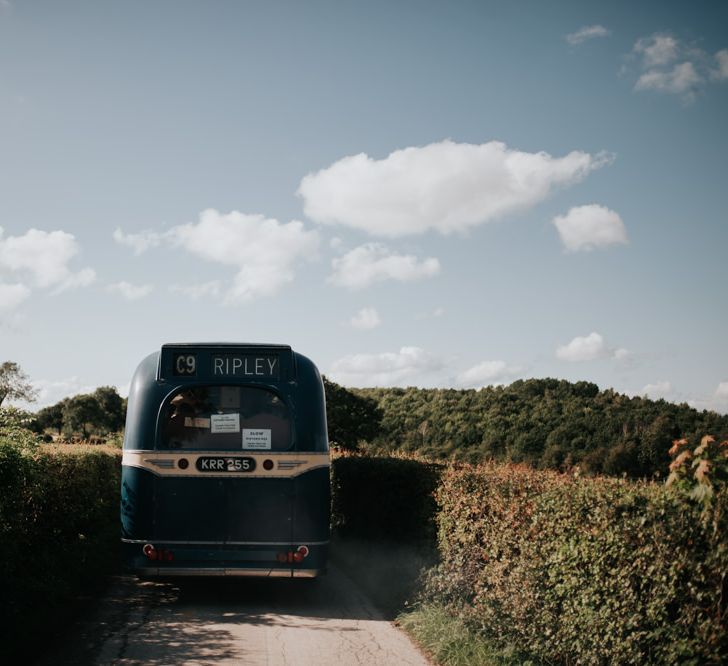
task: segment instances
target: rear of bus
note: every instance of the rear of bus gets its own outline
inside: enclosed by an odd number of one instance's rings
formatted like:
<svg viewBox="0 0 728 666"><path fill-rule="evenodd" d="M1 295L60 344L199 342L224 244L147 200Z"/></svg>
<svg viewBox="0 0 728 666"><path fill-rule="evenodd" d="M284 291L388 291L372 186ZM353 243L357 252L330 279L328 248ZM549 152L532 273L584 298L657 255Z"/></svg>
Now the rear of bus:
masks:
<svg viewBox="0 0 728 666"><path fill-rule="evenodd" d="M144 576L250 576L315 577L325 572L329 538L329 461L324 394L321 376L312 361L288 348L280 345L170 344L145 359L137 369L130 388L122 466L121 513L123 559L130 570Z"/></svg>

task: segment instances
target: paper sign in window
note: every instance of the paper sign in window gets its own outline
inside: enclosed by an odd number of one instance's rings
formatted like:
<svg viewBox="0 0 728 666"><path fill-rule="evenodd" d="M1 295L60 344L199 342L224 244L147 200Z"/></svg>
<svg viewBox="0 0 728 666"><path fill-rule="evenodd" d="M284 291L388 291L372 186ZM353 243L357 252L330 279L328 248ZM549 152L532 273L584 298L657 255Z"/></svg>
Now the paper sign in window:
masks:
<svg viewBox="0 0 728 666"><path fill-rule="evenodd" d="M240 432L240 416L237 412L233 414L214 414L210 416L211 426L211 433L215 434L220 433L236 433Z"/></svg>
<svg viewBox="0 0 728 666"><path fill-rule="evenodd" d="M242 438L242 448L249 450L271 450L271 429L250 429L244 428Z"/></svg>

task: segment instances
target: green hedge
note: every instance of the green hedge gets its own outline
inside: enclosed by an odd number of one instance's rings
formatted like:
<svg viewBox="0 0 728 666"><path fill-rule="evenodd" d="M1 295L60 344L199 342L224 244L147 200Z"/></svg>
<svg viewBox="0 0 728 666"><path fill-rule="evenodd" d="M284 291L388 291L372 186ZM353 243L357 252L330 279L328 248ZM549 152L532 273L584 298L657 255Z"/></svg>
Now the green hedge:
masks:
<svg viewBox="0 0 728 666"><path fill-rule="evenodd" d="M494 465L448 468L437 491L439 543L442 562L429 576L426 597L449 606L472 626L501 641L502 645L513 644L547 662L578 664L641 664L726 663L728 656L726 626L728 539L726 490L713 484L707 498L698 485L685 489L610 479L581 479L514 466Z"/></svg>
<svg viewBox="0 0 728 666"><path fill-rule="evenodd" d="M44 622L64 616L66 605L94 588L118 565L120 458L121 452L107 447L38 445L27 433L5 431L0 433L0 589L3 595L0 610L0 654L12 655L15 648L26 652L29 645L37 645L37 635Z"/></svg>
<svg viewBox="0 0 728 666"><path fill-rule="evenodd" d="M352 456L335 457L332 462L332 521L335 533L343 537L398 544L413 544L434 548L436 531L434 519L436 510L434 494L442 469L440 465L408 458Z"/></svg>

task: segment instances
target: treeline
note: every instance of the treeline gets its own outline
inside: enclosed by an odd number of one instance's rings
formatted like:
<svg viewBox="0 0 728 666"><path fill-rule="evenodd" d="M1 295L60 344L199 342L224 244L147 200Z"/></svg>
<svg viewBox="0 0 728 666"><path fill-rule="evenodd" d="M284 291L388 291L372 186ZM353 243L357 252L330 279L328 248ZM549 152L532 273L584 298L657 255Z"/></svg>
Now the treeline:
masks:
<svg viewBox="0 0 728 666"><path fill-rule="evenodd" d="M596 384L552 379L518 380L510 385L473 390L400 388L350 389L351 393L369 403L373 420L379 418L378 435L367 441L373 451L401 450L440 460L451 459L473 463L489 460L526 463L537 468L564 470L578 465L583 472L636 477L650 476L665 469L673 440L685 437L695 446L704 432L711 432L722 439L728 437L728 417L705 411L700 412L688 406L623 395L609 389L601 392Z"/></svg>
<svg viewBox="0 0 728 666"><path fill-rule="evenodd" d="M112 433L120 432L124 428L127 401L118 394L116 388L109 386L103 386L88 394L81 394L64 399L53 405L40 409L33 417L29 425L32 430L49 438L52 434L69 439L77 438L88 439L92 437L104 437Z"/></svg>

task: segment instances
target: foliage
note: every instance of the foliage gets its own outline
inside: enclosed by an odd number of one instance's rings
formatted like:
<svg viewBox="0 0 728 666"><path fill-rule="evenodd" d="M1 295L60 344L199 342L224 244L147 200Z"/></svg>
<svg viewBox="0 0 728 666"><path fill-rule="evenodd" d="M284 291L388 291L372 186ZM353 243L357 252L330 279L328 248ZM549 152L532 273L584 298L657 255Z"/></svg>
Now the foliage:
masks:
<svg viewBox="0 0 728 666"><path fill-rule="evenodd" d="M375 400L352 392L324 377L324 384L327 408L328 435L331 443L343 449L352 451L357 449L360 441L372 439L379 434L382 414Z"/></svg>
<svg viewBox="0 0 728 666"><path fill-rule="evenodd" d="M471 666L475 664L482 666L529 666L537 664L511 646L503 648L494 645L478 632L471 629L459 618L448 613L447 609L435 604L422 604L398 616L398 622L437 663L446 666Z"/></svg>
<svg viewBox="0 0 728 666"><path fill-rule="evenodd" d="M3 426L0 430L0 587L4 601L0 607L0 657L12 657L14 648L25 653L37 637L38 627L55 619L79 593L87 592L101 581L104 575L115 567L118 547L118 495L121 452L103 447L39 445L33 433Z"/></svg>
<svg viewBox="0 0 728 666"><path fill-rule="evenodd" d="M419 544L426 547L435 545L435 527L434 518L436 507L433 495L441 472L439 465L409 458L377 457L348 455L336 457L332 462L332 523L335 530L342 537L381 542Z"/></svg>
<svg viewBox="0 0 728 666"><path fill-rule="evenodd" d="M119 396L116 388L108 386L98 387L92 394L81 394L62 400L54 405L42 409L37 412L33 428L37 433L52 430L71 438L77 437L86 439L91 436L104 437L112 433L118 432L123 428L126 410L126 401Z"/></svg>
<svg viewBox="0 0 728 666"><path fill-rule="evenodd" d="M36 392L26 375L17 363L10 361L4 361L0 367L0 406L6 399L17 400L21 400L27 402L33 402L36 397Z"/></svg>
<svg viewBox="0 0 728 666"><path fill-rule="evenodd" d="M726 554L725 487L714 486L714 507L721 507L719 529L702 519L703 507L695 502L696 496L678 487L603 478L590 479L492 463L479 466L450 466L437 490L439 543L442 562L427 581L426 598L448 606L451 612L501 645L515 644L544 661L564 663L615 664L638 663L724 663L727 657L725 590L728 559Z"/></svg>
<svg viewBox="0 0 728 666"><path fill-rule="evenodd" d="M704 521L710 523L716 534L721 528L726 517L722 514L723 506L721 499L725 496L728 483L728 439L719 444L713 436L707 435L702 438L700 445L691 453L686 439L675 441L669 453L674 459L671 465L667 485L674 485L699 503L702 507L701 515Z"/></svg>
<svg viewBox="0 0 728 666"><path fill-rule="evenodd" d="M400 388L352 389L351 393L377 401L383 415L379 435L368 439L370 450L377 452L405 451L440 460L456 460L475 464L489 460L526 463L537 468L567 471L578 465L583 474L627 475L633 478L648 477L664 471L669 461L667 453L674 439L684 437L693 448L705 432L714 432L721 440L728 437L728 417L706 411L700 412L687 406L622 395L610 390L601 391L594 383L546 379L518 380L510 385L473 390Z"/></svg>
<svg viewBox="0 0 728 666"><path fill-rule="evenodd" d="M34 415L23 410L13 407L0 408L0 443L11 443L24 448L33 447L40 443L38 439L28 428L33 423Z"/></svg>

